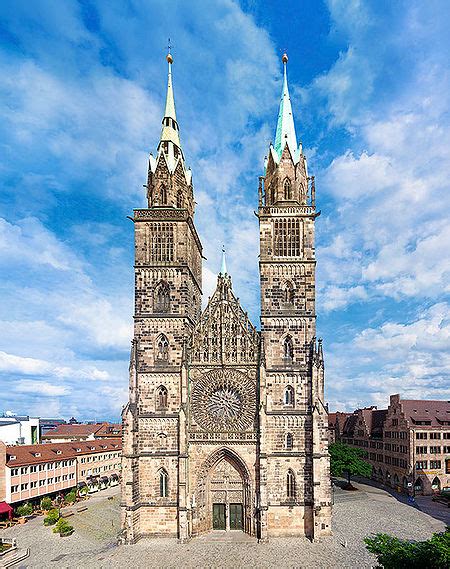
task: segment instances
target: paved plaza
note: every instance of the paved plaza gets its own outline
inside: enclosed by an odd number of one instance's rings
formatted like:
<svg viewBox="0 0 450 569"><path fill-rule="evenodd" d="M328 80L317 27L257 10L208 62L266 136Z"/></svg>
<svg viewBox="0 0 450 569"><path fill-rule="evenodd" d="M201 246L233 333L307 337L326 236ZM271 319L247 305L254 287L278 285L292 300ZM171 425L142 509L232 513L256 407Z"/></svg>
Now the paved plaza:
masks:
<svg viewBox="0 0 450 569"><path fill-rule="evenodd" d="M76 513L67 520L75 527L75 533L71 537L62 538L52 533L51 528L43 526L42 517L34 519L22 526L16 526L0 532L1 536L17 538L19 549L30 548L30 557L16 566L22 568L37 568L50 567L69 568L160 567L169 568L242 567L369 568L374 565L374 558L366 551L362 540L365 536L382 531L404 538L421 540L430 537L433 532L444 530L446 523L450 523L450 509L440 504L431 503L430 498L421 498L420 503L432 516L406 504L402 498L370 485L357 483L358 491L348 492L336 487L332 537L322 539L320 543L311 543L305 539L278 538L262 545L240 532L216 532L193 540L187 544L180 544L175 540L161 539L143 540L133 546L117 546L117 536L119 529L119 497L117 488L107 490L94 496L86 504L87 510L79 513L80 504L71 509Z"/></svg>

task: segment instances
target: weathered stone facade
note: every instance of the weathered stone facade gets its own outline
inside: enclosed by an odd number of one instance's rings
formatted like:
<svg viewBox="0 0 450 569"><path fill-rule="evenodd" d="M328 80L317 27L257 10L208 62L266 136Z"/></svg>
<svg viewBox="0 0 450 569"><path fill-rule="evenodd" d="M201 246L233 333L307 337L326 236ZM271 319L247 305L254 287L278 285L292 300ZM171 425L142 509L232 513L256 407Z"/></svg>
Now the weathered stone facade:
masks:
<svg viewBox="0 0 450 569"><path fill-rule="evenodd" d="M271 146L264 177L260 179L259 198L261 301L261 333L255 329L233 292L231 279L223 262L216 290L202 313L201 308L201 274L202 248L193 223L194 203L191 173L185 166L179 139L172 88L171 58L169 54L169 80L165 114L157 158L150 157L147 185L148 209L135 210L135 326L130 365L130 399L123 412L123 444L122 517L124 540L129 544L144 536L172 536L184 540L212 529L240 529L263 540L273 536L305 535L313 539L330 533L331 507L326 406L323 399L324 364L321 340L316 341L314 224L316 220L314 178L308 178L306 160L296 141L285 72L275 148Z"/></svg>

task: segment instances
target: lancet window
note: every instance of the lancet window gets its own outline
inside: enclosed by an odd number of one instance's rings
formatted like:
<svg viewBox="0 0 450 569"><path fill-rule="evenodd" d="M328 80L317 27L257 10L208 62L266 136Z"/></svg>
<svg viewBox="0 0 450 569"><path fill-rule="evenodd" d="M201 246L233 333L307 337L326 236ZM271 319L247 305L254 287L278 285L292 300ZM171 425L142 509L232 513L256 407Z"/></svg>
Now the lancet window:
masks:
<svg viewBox="0 0 450 569"><path fill-rule="evenodd" d="M294 390L292 386L287 386L284 393L284 404L288 406L293 406L294 404Z"/></svg>
<svg viewBox="0 0 450 569"><path fill-rule="evenodd" d="M301 238L302 227L301 220L294 218L289 218L285 219L276 219L274 223L274 244L274 256L301 256L301 248L302 236Z"/></svg>
<svg viewBox="0 0 450 569"><path fill-rule="evenodd" d="M286 450L292 450L293 448L293 437L292 433L287 433L286 435L286 439L285 444Z"/></svg>
<svg viewBox="0 0 450 569"><path fill-rule="evenodd" d="M161 262L170 262L174 260L174 244L173 225L169 223L156 223L151 225L152 237L152 248L151 253L152 261Z"/></svg>
<svg viewBox="0 0 450 569"><path fill-rule="evenodd" d="M169 353L169 343L167 337L163 334L161 334L158 339L157 346L157 359L161 361L168 361Z"/></svg>
<svg viewBox="0 0 450 569"><path fill-rule="evenodd" d="M287 200L291 200L292 198L292 191L291 180L290 182L289 178L286 178L284 182L284 199Z"/></svg>
<svg viewBox="0 0 450 569"><path fill-rule="evenodd" d="M180 189L177 193L177 208L179 208L179 209L183 208L183 194L181 190Z"/></svg>
<svg viewBox="0 0 450 569"><path fill-rule="evenodd" d="M293 499L295 498L296 494L296 485L294 472L290 469L289 469L286 476L286 494L288 498Z"/></svg>
<svg viewBox="0 0 450 569"><path fill-rule="evenodd" d="M168 405L168 392L165 386L161 386L157 389L156 396L156 400L157 408L160 409L166 409Z"/></svg>
<svg viewBox="0 0 450 569"><path fill-rule="evenodd" d="M293 284L289 281L285 283L284 290L284 299L285 303L293 305L294 301L294 288Z"/></svg>
<svg viewBox="0 0 450 569"><path fill-rule="evenodd" d="M155 312L163 312L165 313L169 312L170 306L170 288L169 284L165 281L161 281L158 285L155 291L154 304L154 308Z"/></svg>
<svg viewBox="0 0 450 569"><path fill-rule="evenodd" d="M292 338L288 336L284 339L283 346L284 358L289 361L293 361L294 354L294 350Z"/></svg>
<svg viewBox="0 0 450 569"><path fill-rule="evenodd" d="M161 469L159 475L159 493L160 497L168 497L168 492L169 488L168 484L169 482L169 478L167 472L163 469Z"/></svg>

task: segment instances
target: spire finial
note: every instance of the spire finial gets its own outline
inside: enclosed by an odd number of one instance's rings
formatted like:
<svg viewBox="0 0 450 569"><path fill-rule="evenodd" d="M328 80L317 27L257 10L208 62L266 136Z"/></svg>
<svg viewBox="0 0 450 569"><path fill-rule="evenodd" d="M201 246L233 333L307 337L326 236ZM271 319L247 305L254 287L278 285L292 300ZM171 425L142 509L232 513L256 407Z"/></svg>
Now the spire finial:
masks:
<svg viewBox="0 0 450 569"><path fill-rule="evenodd" d="M220 273L223 277L224 276L227 274L226 259L225 251L225 247L223 244L222 249L222 257Z"/></svg>
<svg viewBox="0 0 450 569"><path fill-rule="evenodd" d="M166 57L167 60L170 66L173 62L173 57L171 53L171 49L172 47L170 38L168 38L168 45L167 47L168 53Z"/></svg>
<svg viewBox="0 0 450 569"><path fill-rule="evenodd" d="M282 62L285 64L287 64L288 60L288 56L285 50L282 56Z"/></svg>

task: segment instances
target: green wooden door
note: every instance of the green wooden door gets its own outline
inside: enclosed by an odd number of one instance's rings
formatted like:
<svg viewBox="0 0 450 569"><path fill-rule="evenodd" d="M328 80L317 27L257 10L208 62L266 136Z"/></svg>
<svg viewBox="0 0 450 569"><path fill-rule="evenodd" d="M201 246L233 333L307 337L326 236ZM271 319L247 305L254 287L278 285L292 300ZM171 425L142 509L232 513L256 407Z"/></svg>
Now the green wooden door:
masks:
<svg viewBox="0 0 450 569"><path fill-rule="evenodd" d="M230 504L230 530L243 530L243 508L242 504Z"/></svg>
<svg viewBox="0 0 450 569"><path fill-rule="evenodd" d="M213 530L226 530L225 509L225 504L219 504L215 503L217 504L213 504Z"/></svg>

